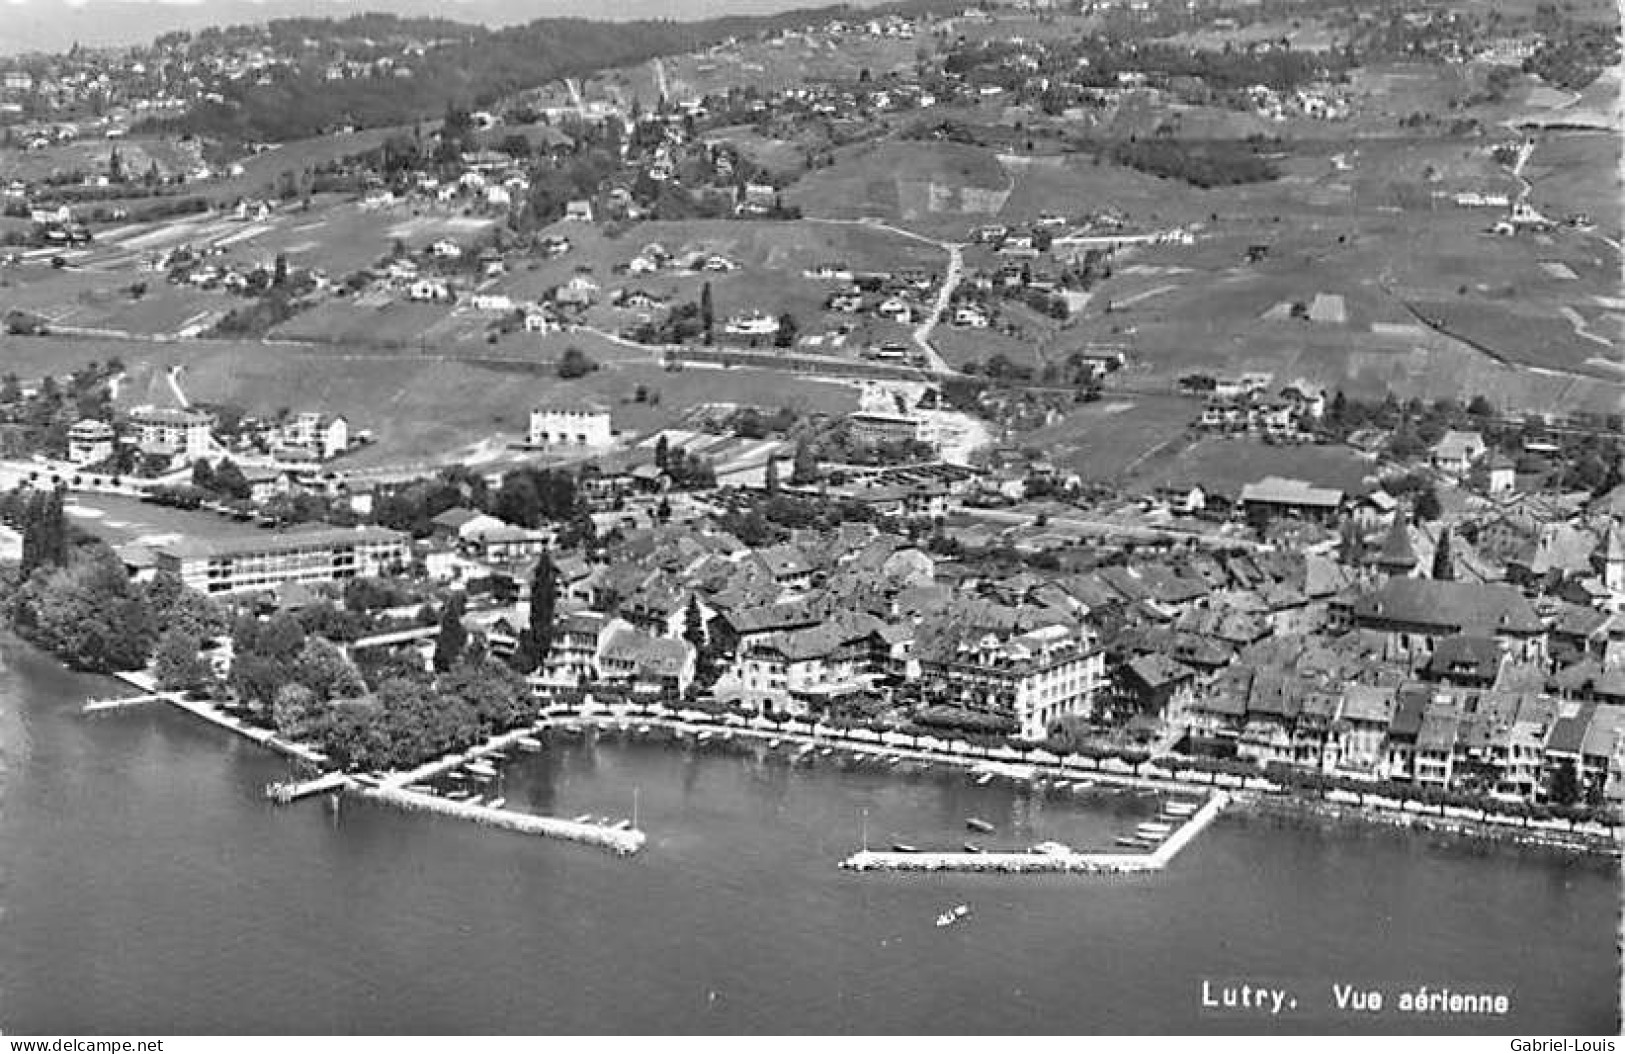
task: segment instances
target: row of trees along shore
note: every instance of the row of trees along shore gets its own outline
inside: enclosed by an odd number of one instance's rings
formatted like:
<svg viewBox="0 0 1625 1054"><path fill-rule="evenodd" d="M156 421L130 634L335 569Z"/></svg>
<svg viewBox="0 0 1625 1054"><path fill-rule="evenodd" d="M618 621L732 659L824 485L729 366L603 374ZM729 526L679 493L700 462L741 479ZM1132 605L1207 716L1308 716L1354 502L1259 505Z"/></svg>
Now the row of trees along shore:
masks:
<svg viewBox="0 0 1625 1054"><path fill-rule="evenodd" d="M246 610L235 613L167 573L136 583L108 545L73 530L65 518L61 491L18 491L0 494L0 519L22 530L23 560L0 571L0 614L18 635L81 671L107 673L151 667L161 689L197 694L242 709L251 720L293 740L311 743L346 769L406 768L534 719L536 708L524 676L542 664L552 645L558 578L551 558L540 559L534 573L531 619L510 662L500 662L462 628L463 598L456 594L442 605L433 668L426 668L414 650L361 650L354 659L327 635L353 639L370 626L366 618L323 602L263 619ZM229 676L220 677L208 656L210 641L229 636L233 658Z"/></svg>

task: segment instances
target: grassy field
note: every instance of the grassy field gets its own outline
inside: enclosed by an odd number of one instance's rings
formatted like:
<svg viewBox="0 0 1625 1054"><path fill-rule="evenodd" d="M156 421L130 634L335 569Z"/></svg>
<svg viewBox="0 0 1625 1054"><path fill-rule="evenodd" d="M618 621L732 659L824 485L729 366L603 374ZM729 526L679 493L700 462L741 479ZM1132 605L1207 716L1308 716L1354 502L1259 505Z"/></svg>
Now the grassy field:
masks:
<svg viewBox="0 0 1625 1054"><path fill-rule="evenodd" d="M857 388L769 370L688 368L670 372L632 352L577 334L534 342L536 361L485 362L404 354L360 354L254 342L194 341L167 344L66 338L8 338L5 367L26 378L69 372L89 362L119 357L129 374L118 399L125 406L151 402L173 403L166 379L170 367L179 367L178 381L191 401L236 404L251 412L271 414L283 408L344 413L354 428L372 430L376 444L345 461L364 466L411 465L445 456L462 456L523 437L531 405L547 394L568 390L611 407L616 429L637 431L672 424L694 404L723 402L835 412L857 409ZM603 367L577 381L559 381L552 367L565 342L581 347ZM660 393L656 405L635 402L637 388ZM511 354L512 350L499 347L492 354Z"/></svg>
<svg viewBox="0 0 1625 1054"><path fill-rule="evenodd" d="M834 166L812 171L785 193L787 202L801 207L806 215L852 219L875 216L930 230L945 228L962 235L965 226L988 221L1001 211L1013 182L991 151L954 143L893 141L854 147L841 151Z"/></svg>
<svg viewBox="0 0 1625 1054"><path fill-rule="evenodd" d="M812 36L793 35L778 41L748 41L721 46L700 53L666 60L668 87L676 98L698 97L711 93L725 94L730 87L753 87L770 90L822 79L855 79L867 68L875 79L896 68L912 68L919 49L933 50L932 42L926 39L910 40L850 36L834 42L816 34Z"/></svg>
<svg viewBox="0 0 1625 1054"><path fill-rule="evenodd" d="M1562 217L1575 212L1585 212L1598 226L1599 231L1618 240L1622 229L1620 201L1625 201L1625 176L1621 172L1622 140L1621 135L1601 132L1550 133L1542 137L1524 173L1531 183L1531 203L1547 214Z"/></svg>
<svg viewBox="0 0 1625 1054"><path fill-rule="evenodd" d="M1363 492L1374 464L1344 446L1270 445L1254 439L1206 436L1178 449L1151 455L1133 471L1131 486L1144 494L1163 484L1199 484L1208 489L1235 496L1244 485L1271 476L1300 479L1316 485L1332 487L1352 493Z"/></svg>
<svg viewBox="0 0 1625 1054"><path fill-rule="evenodd" d="M189 511L144 503L136 499L112 495L79 494L74 496L65 509L73 525L93 534L114 546L127 544L157 545L183 537L209 542L251 541L270 535L268 530L208 511Z"/></svg>
<svg viewBox="0 0 1625 1054"><path fill-rule="evenodd" d="M81 139L35 151L7 150L0 153L0 182L16 179L27 181L41 180L58 173L84 172L96 175L107 175L112 152L117 148L123 169L131 178L143 177L154 163L164 178L189 173L201 163L201 154L196 144L155 137L135 137L111 140L99 137L87 136Z"/></svg>
<svg viewBox="0 0 1625 1054"><path fill-rule="evenodd" d="M1093 482L1115 481L1151 456L1156 450L1181 442L1199 411L1199 404L1192 400L1171 396L1108 397L1103 401L1087 404L1068 413L1062 421L1019 437L1022 445L1039 449L1053 462Z"/></svg>

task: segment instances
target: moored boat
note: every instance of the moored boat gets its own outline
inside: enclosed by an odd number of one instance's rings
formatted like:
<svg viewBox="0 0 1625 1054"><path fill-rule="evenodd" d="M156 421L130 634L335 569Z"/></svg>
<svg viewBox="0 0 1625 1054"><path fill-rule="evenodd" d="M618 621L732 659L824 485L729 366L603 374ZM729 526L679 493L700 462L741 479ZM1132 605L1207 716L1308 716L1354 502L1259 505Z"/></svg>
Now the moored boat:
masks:
<svg viewBox="0 0 1625 1054"><path fill-rule="evenodd" d="M980 854L984 852L982 848L976 844L971 842L967 842L962 845L965 852L973 854Z"/></svg>
<svg viewBox="0 0 1625 1054"><path fill-rule="evenodd" d="M975 817L970 817L965 820L965 824L968 829L982 833L993 833L996 829L993 824L985 820Z"/></svg>
<svg viewBox="0 0 1625 1054"><path fill-rule="evenodd" d="M506 804L506 797L495 797L488 803L488 807L494 809L500 809Z"/></svg>
<svg viewBox="0 0 1625 1054"><path fill-rule="evenodd" d="M592 817L590 813L588 814L580 814L574 818L573 822L579 824L588 824L592 822Z"/></svg>
<svg viewBox="0 0 1625 1054"><path fill-rule="evenodd" d="M906 843L894 842L892 848L894 852L903 853L916 853L920 850L915 846Z"/></svg>
<svg viewBox="0 0 1625 1054"><path fill-rule="evenodd" d="M978 786L984 786L993 780L994 774L990 772L983 772L975 781Z"/></svg>

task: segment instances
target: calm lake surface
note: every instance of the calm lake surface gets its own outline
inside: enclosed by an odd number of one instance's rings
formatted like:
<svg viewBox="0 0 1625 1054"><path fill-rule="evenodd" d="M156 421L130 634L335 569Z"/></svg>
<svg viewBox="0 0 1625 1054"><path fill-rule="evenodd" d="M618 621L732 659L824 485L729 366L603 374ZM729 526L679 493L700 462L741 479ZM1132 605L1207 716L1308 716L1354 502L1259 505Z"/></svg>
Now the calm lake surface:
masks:
<svg viewBox="0 0 1625 1054"><path fill-rule="evenodd" d="M1150 800L1048 794L965 778L841 770L831 758L796 767L756 757L633 741L566 742L508 766L500 790L510 806L563 815L629 816L634 786L649 847L634 859L346 800L336 812L321 800L278 809L262 799L262 785L286 773L282 759L161 706L85 718L78 707L110 684L64 671L48 658L11 643L0 644L0 1024L4 1033L486 1033L671 1032L1036 1033L1347 1030L1587 1033L1619 1030L1619 879L1611 867L1497 850L1465 851L1376 831L1325 833L1224 816L1162 874L1143 877L852 875L835 867L868 834L871 844L1025 846L1044 839L1101 847L1155 808ZM1333 1016L1332 982L1382 988L1393 1000L1404 985L1510 992L1513 1013L1503 1020ZM1296 1016L1278 1022L1202 1010L1202 981L1286 986L1300 1003ZM933 917L958 902L972 907L966 922L939 930ZM969 815L995 823L997 834L967 832Z"/></svg>

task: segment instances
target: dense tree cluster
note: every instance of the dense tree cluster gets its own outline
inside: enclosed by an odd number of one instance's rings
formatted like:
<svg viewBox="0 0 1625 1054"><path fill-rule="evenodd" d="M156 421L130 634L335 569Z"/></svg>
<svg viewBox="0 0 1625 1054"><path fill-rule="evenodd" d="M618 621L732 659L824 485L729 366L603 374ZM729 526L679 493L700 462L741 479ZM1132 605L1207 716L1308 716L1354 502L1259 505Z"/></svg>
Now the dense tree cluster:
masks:
<svg viewBox="0 0 1625 1054"><path fill-rule="evenodd" d="M1114 162L1155 176L1180 180L1202 188L1271 181L1279 177L1279 169L1253 145L1245 142L1222 140L1196 142L1168 137L1132 138L1111 144L1103 152Z"/></svg>
<svg viewBox="0 0 1625 1054"><path fill-rule="evenodd" d="M326 704L295 691L286 692L278 703L279 730L313 740L341 767L351 770L403 769L473 745L493 734L519 725L534 718L534 706L524 679L499 661L482 659L476 662L463 662L433 681L421 673L389 677L369 697L344 699Z"/></svg>
<svg viewBox="0 0 1625 1054"><path fill-rule="evenodd" d="M305 57L297 67L273 69L267 77L219 81L217 100L204 99L181 117L144 122L141 128L240 141L284 141L318 136L339 126L374 127L401 125L441 113L447 99L462 99L482 107L529 87L610 68L635 65L657 56L687 52L734 36L744 36L809 17L802 11L794 16L732 17L700 22L662 21L602 22L560 17L494 30L436 19L406 19L372 13L345 20L281 19L252 30L236 30L246 43L266 37L288 51ZM325 75L330 60L366 56L368 47L386 49L388 40L429 39L441 42L410 61L411 77L394 77L393 68L331 81ZM204 32L191 39L189 50L200 56L226 44ZM399 45L377 54L398 57Z"/></svg>

